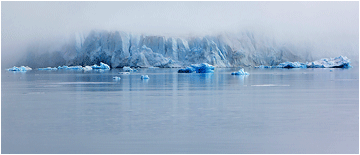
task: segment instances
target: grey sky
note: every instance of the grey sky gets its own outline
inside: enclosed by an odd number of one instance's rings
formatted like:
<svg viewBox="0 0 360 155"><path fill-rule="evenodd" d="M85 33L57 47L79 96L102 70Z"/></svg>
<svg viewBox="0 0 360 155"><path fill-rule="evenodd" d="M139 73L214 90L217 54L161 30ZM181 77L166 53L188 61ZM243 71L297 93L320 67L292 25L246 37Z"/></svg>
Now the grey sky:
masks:
<svg viewBox="0 0 360 155"><path fill-rule="evenodd" d="M2 56L12 56L6 53L20 53L25 47L28 42L34 40L45 40L58 36L67 35L79 31L85 31L93 29L120 30L128 32L142 32L163 35L212 34L223 31L232 32L237 32L243 29L248 29L262 32L273 35L281 39L287 39L317 41L329 43L330 42L358 42L359 32L359 2L353 2L43 2L1 2L2 47Z"/></svg>

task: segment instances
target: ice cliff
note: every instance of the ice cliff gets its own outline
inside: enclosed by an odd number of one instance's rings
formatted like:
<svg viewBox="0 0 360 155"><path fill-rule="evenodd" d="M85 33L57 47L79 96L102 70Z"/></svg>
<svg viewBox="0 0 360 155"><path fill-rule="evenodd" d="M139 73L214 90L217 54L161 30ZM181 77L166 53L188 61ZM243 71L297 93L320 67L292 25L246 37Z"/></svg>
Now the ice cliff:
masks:
<svg viewBox="0 0 360 155"><path fill-rule="evenodd" d="M274 66L287 61L311 61L312 57L307 50L292 45L280 43L260 35L256 35L248 31L235 34L228 34L226 33L214 36L190 37L169 37L161 36L139 35L116 31L92 31L87 34L77 33L63 45L61 49L56 51L47 51L39 54L34 50L29 50L25 59L21 61L21 64L28 65L33 67L60 66L65 65L78 66L76 65L87 66L103 62L107 64L112 68L128 66L133 67L180 67L189 66L192 64L197 64L206 63L216 67L256 66L261 65Z"/></svg>

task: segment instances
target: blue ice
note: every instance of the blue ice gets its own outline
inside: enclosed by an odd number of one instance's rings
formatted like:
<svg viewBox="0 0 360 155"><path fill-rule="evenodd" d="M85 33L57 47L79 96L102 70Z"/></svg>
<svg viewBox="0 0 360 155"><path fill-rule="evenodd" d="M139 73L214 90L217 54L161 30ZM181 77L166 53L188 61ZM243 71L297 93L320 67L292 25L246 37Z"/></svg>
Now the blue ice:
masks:
<svg viewBox="0 0 360 155"><path fill-rule="evenodd" d="M104 69L109 70L110 68L110 66L102 62L100 62L100 66L98 66L95 64L92 66L90 66L94 69Z"/></svg>
<svg viewBox="0 0 360 155"><path fill-rule="evenodd" d="M177 72L180 73L191 73L195 71L197 73L213 73L215 68L215 67L206 63L201 63L203 64L192 64L191 66L184 69L181 69Z"/></svg>
<svg viewBox="0 0 360 155"><path fill-rule="evenodd" d="M31 70L33 69L27 66L25 66L17 67L15 66L6 70L11 71L26 71Z"/></svg>
<svg viewBox="0 0 360 155"><path fill-rule="evenodd" d="M141 75L141 79L149 79L148 75Z"/></svg>
<svg viewBox="0 0 360 155"><path fill-rule="evenodd" d="M232 72L231 75L249 75L249 73L244 71L243 67L242 69L241 69L237 72Z"/></svg>

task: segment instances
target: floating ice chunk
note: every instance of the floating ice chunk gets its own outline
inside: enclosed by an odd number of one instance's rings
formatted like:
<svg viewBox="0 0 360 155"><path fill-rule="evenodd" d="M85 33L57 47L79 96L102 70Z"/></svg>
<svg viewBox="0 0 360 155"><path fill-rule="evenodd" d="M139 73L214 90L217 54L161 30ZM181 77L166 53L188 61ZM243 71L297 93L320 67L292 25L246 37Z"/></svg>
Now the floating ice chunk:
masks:
<svg viewBox="0 0 360 155"><path fill-rule="evenodd" d="M91 67L93 66L86 66L82 68L86 71L88 71L94 69Z"/></svg>
<svg viewBox="0 0 360 155"><path fill-rule="evenodd" d="M126 67L123 67L123 71L126 72L134 72L138 70L134 69L133 69L129 67L124 66Z"/></svg>
<svg viewBox="0 0 360 155"><path fill-rule="evenodd" d="M297 62L283 62L285 63L281 63L276 67L279 68L307 68L306 64Z"/></svg>
<svg viewBox="0 0 360 155"><path fill-rule="evenodd" d="M53 67L55 68L48 67L46 68L38 68L38 70L57 70L59 68Z"/></svg>
<svg viewBox="0 0 360 155"><path fill-rule="evenodd" d="M95 63L92 67L91 65L92 69L104 69L109 70L110 68L110 66L102 62L100 62L100 66L97 66Z"/></svg>
<svg viewBox="0 0 360 155"><path fill-rule="evenodd" d="M267 66L261 65L259 66L255 66L255 68L263 68L261 69L266 68L273 68L273 66Z"/></svg>
<svg viewBox="0 0 360 155"><path fill-rule="evenodd" d="M141 75L141 79L149 79L148 75Z"/></svg>
<svg viewBox="0 0 360 155"><path fill-rule="evenodd" d="M350 64L350 60L345 56L339 56L339 57L327 59L325 58L312 62L308 63L307 66L309 68L348 68L353 67Z"/></svg>
<svg viewBox="0 0 360 155"><path fill-rule="evenodd" d="M119 72L119 74L130 74L130 72Z"/></svg>
<svg viewBox="0 0 360 155"><path fill-rule="evenodd" d="M232 72L231 75L249 75L249 73L244 71L243 67L242 69L241 69L237 72Z"/></svg>
<svg viewBox="0 0 360 155"><path fill-rule="evenodd" d="M61 66L63 67L59 66L58 65L58 69L72 70L83 70L83 67L81 66Z"/></svg>
<svg viewBox="0 0 360 155"><path fill-rule="evenodd" d="M195 64L191 65L192 69L193 67L197 73L213 73L215 68L215 67L206 63L201 63L203 64Z"/></svg>
<svg viewBox="0 0 360 155"><path fill-rule="evenodd" d="M27 66L25 66L17 67L15 66L6 70L11 71L26 71L31 70L33 69Z"/></svg>
<svg viewBox="0 0 360 155"><path fill-rule="evenodd" d="M178 73L191 73L195 71L196 70L192 67L186 67L188 68L178 70Z"/></svg>
<svg viewBox="0 0 360 155"><path fill-rule="evenodd" d="M116 76L112 78L115 80L120 80L121 78Z"/></svg>
<svg viewBox="0 0 360 155"><path fill-rule="evenodd" d="M201 63L203 64L192 64L191 66L184 69L182 69L178 70L178 73L191 73L195 71L197 73L213 73L215 68L215 67L206 63Z"/></svg>

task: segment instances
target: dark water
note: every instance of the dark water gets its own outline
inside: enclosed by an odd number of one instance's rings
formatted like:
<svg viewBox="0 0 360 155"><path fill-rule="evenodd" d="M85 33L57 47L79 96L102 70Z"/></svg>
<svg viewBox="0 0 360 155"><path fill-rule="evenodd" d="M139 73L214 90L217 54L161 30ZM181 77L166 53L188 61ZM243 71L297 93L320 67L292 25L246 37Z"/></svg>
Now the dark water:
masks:
<svg viewBox="0 0 360 155"><path fill-rule="evenodd" d="M264 69L244 68L251 74L247 76L234 76L229 74L239 68L217 68L214 74L178 74L176 69L142 69L130 75L118 75L119 69L101 72L97 71L29 71L25 73L2 71L1 96L1 141L2 153L208 153L338 153L359 153L359 68L347 69L309 69ZM150 79L145 81L140 79L141 74L148 74ZM121 76L121 81L113 80L112 76Z"/></svg>

